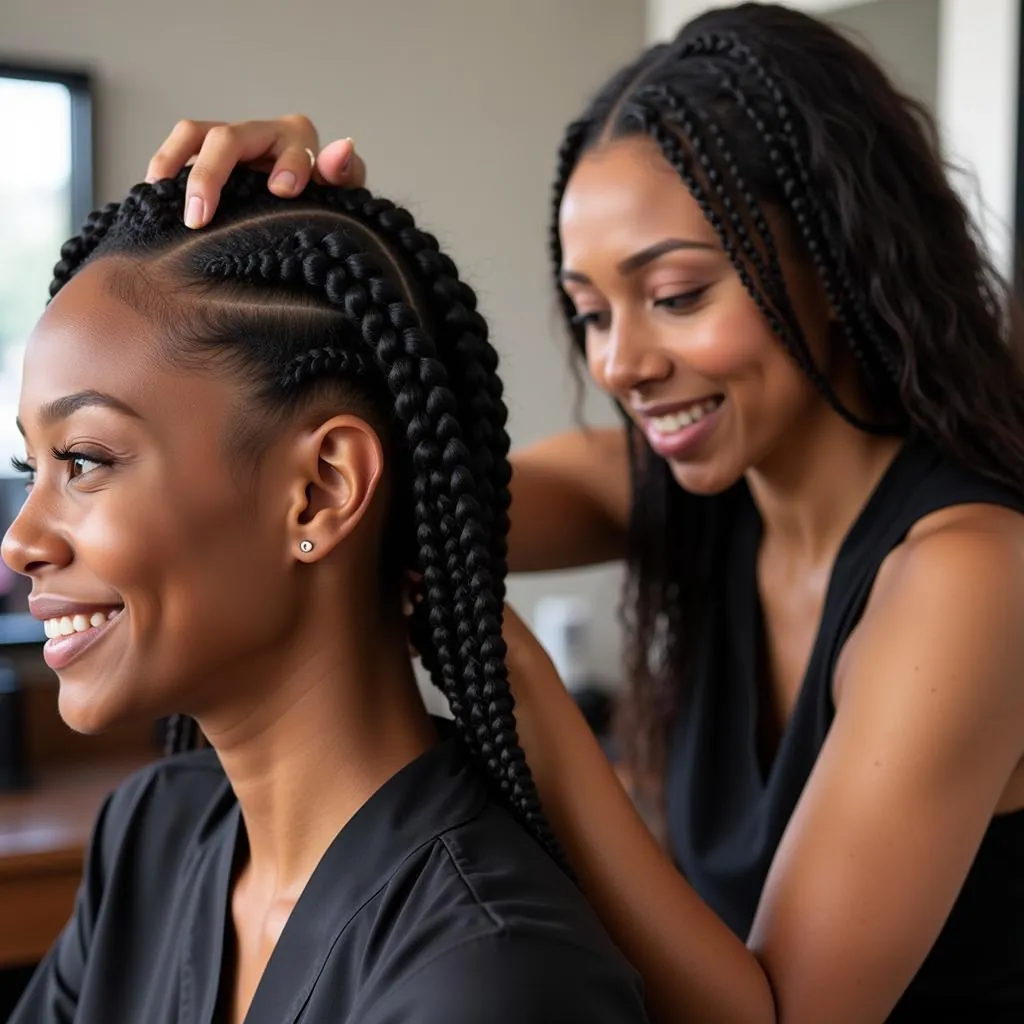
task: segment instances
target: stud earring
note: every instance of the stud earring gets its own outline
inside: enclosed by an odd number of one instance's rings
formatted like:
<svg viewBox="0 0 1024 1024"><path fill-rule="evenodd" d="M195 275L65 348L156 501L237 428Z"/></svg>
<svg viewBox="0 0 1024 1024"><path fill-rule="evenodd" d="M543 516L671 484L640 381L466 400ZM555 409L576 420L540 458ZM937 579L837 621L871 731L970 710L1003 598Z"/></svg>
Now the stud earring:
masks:
<svg viewBox="0 0 1024 1024"><path fill-rule="evenodd" d="M302 553L309 554L314 548L314 543L308 539L302 539L299 544L299 548Z"/></svg>

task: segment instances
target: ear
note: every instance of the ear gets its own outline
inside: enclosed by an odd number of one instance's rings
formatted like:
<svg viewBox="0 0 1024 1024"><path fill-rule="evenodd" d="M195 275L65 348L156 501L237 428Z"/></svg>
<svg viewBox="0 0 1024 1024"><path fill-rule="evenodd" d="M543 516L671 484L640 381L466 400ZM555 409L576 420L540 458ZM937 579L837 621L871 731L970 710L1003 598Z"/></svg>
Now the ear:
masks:
<svg viewBox="0 0 1024 1024"><path fill-rule="evenodd" d="M299 476L295 483L295 492L289 511L289 556L312 564L322 558L354 530L370 508L384 472L385 461L381 443L376 431L365 421L353 415L340 415L331 418L301 438L299 452Z"/></svg>

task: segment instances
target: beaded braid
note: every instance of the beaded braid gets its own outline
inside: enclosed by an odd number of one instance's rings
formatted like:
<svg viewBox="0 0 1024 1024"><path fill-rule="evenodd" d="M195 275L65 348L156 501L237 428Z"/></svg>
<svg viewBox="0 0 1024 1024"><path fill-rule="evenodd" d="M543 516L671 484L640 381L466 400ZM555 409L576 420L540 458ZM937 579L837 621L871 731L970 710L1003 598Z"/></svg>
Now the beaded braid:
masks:
<svg viewBox="0 0 1024 1024"><path fill-rule="evenodd" d="M198 238L187 255L187 274L302 290L321 297L358 327L359 342L334 342L286 358L276 375L281 396L294 395L313 382L334 377L371 377L386 384L394 398L394 416L403 426L410 456L418 568L422 573L422 620L430 631L422 652L433 678L448 698L459 735L513 812L570 875L571 869L541 810L538 794L517 736L501 631L508 516L507 415L494 373L497 363L472 291L458 281L455 266L404 211L361 190L347 193L312 186L305 195L321 219L333 207L355 223L334 231L309 228L268 229L261 213L284 211L292 206L266 195L264 176L238 171L224 191L216 228L228 217L242 222L210 239L183 233L180 222L185 177L134 189L127 200L92 217L82 235L65 246L52 290L53 295L106 241L111 252L120 249L160 255L177 242ZM438 345L422 331L418 317L373 260L353 240L350 225L386 239L405 256L430 299L430 313L437 322ZM167 730L167 747L174 752L194 747L199 732L194 721L173 715ZM296 212L296 221L309 221L309 207Z"/></svg>

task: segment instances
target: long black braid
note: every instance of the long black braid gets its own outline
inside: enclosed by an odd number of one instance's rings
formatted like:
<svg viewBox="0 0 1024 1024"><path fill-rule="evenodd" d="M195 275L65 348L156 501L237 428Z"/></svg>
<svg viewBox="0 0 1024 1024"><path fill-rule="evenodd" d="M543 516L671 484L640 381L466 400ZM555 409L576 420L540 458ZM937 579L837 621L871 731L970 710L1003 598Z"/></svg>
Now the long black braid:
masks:
<svg viewBox="0 0 1024 1024"><path fill-rule="evenodd" d="M573 305L561 285L560 209L569 180L585 152L620 138L643 135L653 140L699 205L765 322L828 404L858 429L883 434L924 433L954 460L1024 494L1024 380L1018 339L1013 333L1001 282L989 263L968 214L945 175L934 123L921 106L899 94L871 58L824 22L780 6L750 3L707 12L684 27L673 41L652 47L611 79L567 131L558 156L551 220L550 247L557 291L579 354L583 355L584 331L572 325ZM700 628L737 505L728 494L713 500L684 492L628 420L633 491L628 575L622 600L631 688L619 722L625 752L642 779L661 776L668 723L684 698L691 639ZM870 420L846 408L813 356L787 291L769 214L780 217L796 251L815 269L834 319L835 336L854 356L870 406Z"/></svg>
<svg viewBox="0 0 1024 1024"><path fill-rule="evenodd" d="M473 294L432 236L417 229L409 213L363 190L337 190L311 185L298 201L281 201L268 194L264 175L240 170L229 180L210 230L191 234L181 224L186 176L134 188L125 201L91 216L83 232L64 246L50 291L54 295L92 256L123 256L160 265L155 279L171 281L178 315L186 321L182 344L227 349L240 373L250 375L260 402L273 411L287 409L325 381L336 380L371 400L391 423L399 481L395 503L407 543L400 568L418 573L420 597L415 614L415 640L433 681L448 699L459 737L508 806L567 871L565 857L546 820L518 738L501 631L505 587L509 494L508 437L496 356ZM195 722L177 715L170 723L166 735L172 751L192 748L199 738ZM258 289L261 303L224 303L240 290ZM220 287L228 289L213 308L202 300ZM288 318L273 317L275 298Z"/></svg>

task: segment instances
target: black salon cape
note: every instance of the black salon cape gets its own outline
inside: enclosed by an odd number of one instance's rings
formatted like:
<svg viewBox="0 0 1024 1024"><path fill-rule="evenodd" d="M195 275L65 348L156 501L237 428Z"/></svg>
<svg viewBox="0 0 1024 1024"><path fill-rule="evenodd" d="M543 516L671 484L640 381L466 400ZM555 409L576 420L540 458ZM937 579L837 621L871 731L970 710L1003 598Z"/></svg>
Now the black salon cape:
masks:
<svg viewBox="0 0 1024 1024"><path fill-rule="evenodd" d="M578 891L540 846L491 798L450 737L393 776L362 808L330 845L291 914L249 1009L245 1024L641 1024L645 1019L640 981L610 941ZM37 972L9 1024L213 1024L219 1022L224 944L233 861L246 841L237 801L212 750L175 756L138 773L108 799L98 819L73 917Z"/></svg>

